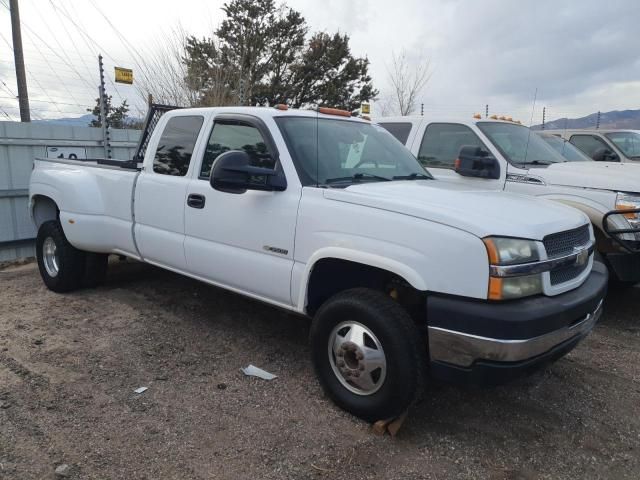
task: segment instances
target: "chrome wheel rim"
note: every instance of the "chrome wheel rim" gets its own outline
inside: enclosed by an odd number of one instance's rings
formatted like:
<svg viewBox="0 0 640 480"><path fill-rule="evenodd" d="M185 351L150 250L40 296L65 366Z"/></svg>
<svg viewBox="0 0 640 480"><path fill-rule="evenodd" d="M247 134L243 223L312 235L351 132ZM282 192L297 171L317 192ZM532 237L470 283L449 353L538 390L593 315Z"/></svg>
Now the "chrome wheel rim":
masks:
<svg viewBox="0 0 640 480"><path fill-rule="evenodd" d="M53 238L47 237L44 242L42 247L43 251L43 261L45 269L50 277L56 277L59 272L59 261L57 253L57 247Z"/></svg>
<svg viewBox="0 0 640 480"><path fill-rule="evenodd" d="M355 394L365 396L375 394L385 382L387 366L385 354L380 342L372 331L365 326L355 321L346 321L337 325L331 332L328 342L328 355L333 372L344 387Z"/></svg>

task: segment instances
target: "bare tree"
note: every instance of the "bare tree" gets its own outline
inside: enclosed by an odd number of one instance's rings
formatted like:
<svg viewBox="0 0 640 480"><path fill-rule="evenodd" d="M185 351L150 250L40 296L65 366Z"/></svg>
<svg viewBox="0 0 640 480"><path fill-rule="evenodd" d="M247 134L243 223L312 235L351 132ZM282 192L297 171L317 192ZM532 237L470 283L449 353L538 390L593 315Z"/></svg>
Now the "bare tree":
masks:
<svg viewBox="0 0 640 480"><path fill-rule="evenodd" d="M410 62L407 56L407 52L403 49L399 54L392 53L392 66L387 68L389 81L392 85L393 91L391 95L391 109L404 116L408 115L414 111L417 98L420 94L431 77L430 64L430 60L421 58L416 62Z"/></svg>
<svg viewBox="0 0 640 480"><path fill-rule="evenodd" d="M138 71L135 84L139 95L146 102L148 95L152 95L154 102L182 106L214 106L230 104L229 92L226 86L229 82L228 73L221 69L208 68L204 65L197 65L191 64L191 71L186 61L188 54L189 37L180 26L175 29L135 55L136 66ZM202 87L204 83L208 85L206 99L202 94Z"/></svg>

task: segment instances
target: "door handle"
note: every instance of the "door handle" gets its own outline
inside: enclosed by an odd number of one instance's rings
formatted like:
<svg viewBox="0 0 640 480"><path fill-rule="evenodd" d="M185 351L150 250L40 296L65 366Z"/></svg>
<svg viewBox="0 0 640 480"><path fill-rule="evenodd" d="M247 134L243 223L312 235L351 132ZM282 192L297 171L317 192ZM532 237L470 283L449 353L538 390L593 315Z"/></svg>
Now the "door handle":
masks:
<svg viewBox="0 0 640 480"><path fill-rule="evenodd" d="M199 209L203 209L205 205L205 197L204 195L196 194L189 194L187 200L187 205L190 207Z"/></svg>

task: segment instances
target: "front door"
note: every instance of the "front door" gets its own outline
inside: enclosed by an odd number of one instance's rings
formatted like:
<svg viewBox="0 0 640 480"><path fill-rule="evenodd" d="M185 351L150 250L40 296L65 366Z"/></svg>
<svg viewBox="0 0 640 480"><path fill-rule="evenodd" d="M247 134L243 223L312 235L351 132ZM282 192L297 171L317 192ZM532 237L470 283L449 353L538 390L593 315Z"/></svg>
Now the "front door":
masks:
<svg viewBox="0 0 640 480"><path fill-rule="evenodd" d="M501 172L501 179L492 179L464 176L457 173L454 169L454 164L462 147L467 146L479 147L488 152L490 151L480 138L466 125L455 123L431 123L426 126L422 138L416 137L415 142L418 142L417 157L421 164L438 179L452 182L483 190L501 190L504 185L504 172ZM416 151L415 146L412 151Z"/></svg>
<svg viewBox="0 0 640 480"><path fill-rule="evenodd" d="M291 305L290 281L293 264L294 234L301 188L290 183L285 191L277 192L248 190L241 194L228 193L215 190L208 184L212 166L218 156L229 150L244 150L250 155L254 165L274 169L280 168L277 148L262 120L248 116L218 115L215 119L204 155L199 163L197 173L188 186L187 199L196 199L187 204L185 215L185 254L189 271L214 283L281 304Z"/></svg>

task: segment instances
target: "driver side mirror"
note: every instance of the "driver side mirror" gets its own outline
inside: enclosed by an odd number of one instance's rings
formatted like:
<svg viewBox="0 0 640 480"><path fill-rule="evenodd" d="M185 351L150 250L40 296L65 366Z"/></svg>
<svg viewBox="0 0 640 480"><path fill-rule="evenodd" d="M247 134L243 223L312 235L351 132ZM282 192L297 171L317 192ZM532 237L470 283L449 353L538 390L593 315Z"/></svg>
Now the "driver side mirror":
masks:
<svg viewBox="0 0 640 480"><path fill-rule="evenodd" d="M619 156L614 152L610 149L602 147L595 151L592 158L596 161L619 162L620 160Z"/></svg>
<svg viewBox="0 0 640 480"><path fill-rule="evenodd" d="M475 177L493 179L500 179L500 165L497 159L487 151L480 147L474 146L461 146L458 157L455 161L454 166L454 170L459 174L463 176Z"/></svg>
<svg viewBox="0 0 640 480"><path fill-rule="evenodd" d="M233 150L221 154L215 161L211 172L210 181L210 185L217 190L228 193L241 194L249 190L274 191L284 191L287 185L285 176L282 172L274 169L252 166L250 156L246 151Z"/></svg>

